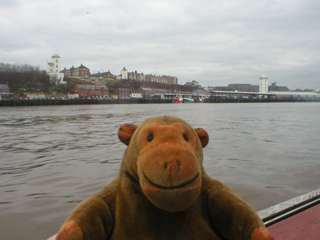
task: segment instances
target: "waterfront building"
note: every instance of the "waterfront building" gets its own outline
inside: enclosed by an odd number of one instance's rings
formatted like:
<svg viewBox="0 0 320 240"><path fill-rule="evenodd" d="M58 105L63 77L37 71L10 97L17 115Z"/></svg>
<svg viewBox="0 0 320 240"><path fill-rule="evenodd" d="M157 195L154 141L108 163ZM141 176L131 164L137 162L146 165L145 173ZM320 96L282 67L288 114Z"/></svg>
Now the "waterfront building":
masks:
<svg viewBox="0 0 320 240"><path fill-rule="evenodd" d="M114 89L113 90L113 95L118 97L115 98L122 99L128 99L130 98L131 90L130 88L116 88Z"/></svg>
<svg viewBox="0 0 320 240"><path fill-rule="evenodd" d="M10 94L11 94L9 89L8 84L0 84L0 100L9 100L10 98Z"/></svg>
<svg viewBox="0 0 320 240"><path fill-rule="evenodd" d="M131 91L130 96L130 98L139 98L140 99L144 97L143 90L138 90L134 91Z"/></svg>
<svg viewBox="0 0 320 240"><path fill-rule="evenodd" d="M108 97L109 92L107 87L105 85L87 84L77 84L74 89L76 94L79 94L80 97L86 97L84 98L90 97L94 97L103 98Z"/></svg>
<svg viewBox="0 0 320 240"><path fill-rule="evenodd" d="M268 79L266 75L262 75L259 79L259 93L268 93Z"/></svg>
<svg viewBox="0 0 320 240"><path fill-rule="evenodd" d="M26 98L31 100L32 99L46 99L47 97L47 95L43 92L25 92L24 91L23 96Z"/></svg>
<svg viewBox="0 0 320 240"><path fill-rule="evenodd" d="M65 82L64 81L64 73L60 72L60 58L59 54L53 54L51 58L52 61L51 62L47 62L47 72L50 77L50 81L56 85L63 84L67 83Z"/></svg>

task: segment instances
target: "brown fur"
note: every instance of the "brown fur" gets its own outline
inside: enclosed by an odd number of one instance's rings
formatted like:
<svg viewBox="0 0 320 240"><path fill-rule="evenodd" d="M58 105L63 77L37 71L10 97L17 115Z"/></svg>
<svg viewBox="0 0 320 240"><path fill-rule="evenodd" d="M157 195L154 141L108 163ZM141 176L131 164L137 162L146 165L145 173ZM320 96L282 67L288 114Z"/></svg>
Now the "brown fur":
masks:
<svg viewBox="0 0 320 240"><path fill-rule="evenodd" d="M182 120L174 117L158 117L145 120L140 126L129 124L122 125L118 132L119 139L128 146L124 154L118 177L103 190L82 202L67 219L59 231L57 239L159 239L206 239L269 240L273 239L254 210L238 195L229 188L218 181L208 177L202 166L203 156L202 148L208 144L209 138L205 130L199 128L194 130L189 124Z"/></svg>

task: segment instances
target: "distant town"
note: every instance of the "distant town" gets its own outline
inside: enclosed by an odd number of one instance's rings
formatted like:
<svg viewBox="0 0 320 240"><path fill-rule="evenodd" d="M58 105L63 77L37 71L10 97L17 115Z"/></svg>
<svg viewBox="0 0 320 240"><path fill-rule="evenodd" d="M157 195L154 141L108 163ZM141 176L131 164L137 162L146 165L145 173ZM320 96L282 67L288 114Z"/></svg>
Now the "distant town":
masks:
<svg viewBox="0 0 320 240"><path fill-rule="evenodd" d="M320 99L320 95L312 89L301 89L291 90L286 86L279 86L274 82L269 85L269 80L267 76L263 75L257 78L257 85L247 84L230 84L227 86L201 86L199 82L195 80L188 82L183 85L178 85L178 76L146 74L135 71L129 71L124 67L120 68L120 74L114 74L109 71L91 74L90 69L81 63L78 67L65 68L61 70L59 54L53 54L50 62L47 62L47 67L45 71L38 68L27 65L13 65L0 63L0 100L3 101L16 99L17 100L48 99L165 99L174 102L201 102L209 99L213 102L218 99L247 99L251 98L286 99Z"/></svg>

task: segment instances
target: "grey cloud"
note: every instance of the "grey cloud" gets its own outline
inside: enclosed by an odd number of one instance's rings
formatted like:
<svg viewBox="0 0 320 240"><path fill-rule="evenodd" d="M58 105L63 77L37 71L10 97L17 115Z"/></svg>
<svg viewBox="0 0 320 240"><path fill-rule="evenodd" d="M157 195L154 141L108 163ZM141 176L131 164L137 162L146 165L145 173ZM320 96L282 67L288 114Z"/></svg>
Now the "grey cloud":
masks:
<svg viewBox="0 0 320 240"><path fill-rule="evenodd" d="M181 83L196 79L203 85L225 85L238 82L256 84L262 74L268 74L270 81L276 81L280 85L286 85L290 88L313 88L320 89L320 83L318 77L319 62L320 18L319 12L320 4L316 1L254 1L142 1L78 1L76 5L68 1L16 1L10 6L7 1L0 1L0 6L7 4L11 12L0 9L1 18L0 25L5 35L0 36L1 45L0 52L3 62L17 62L45 66L45 60L50 58L52 53L57 50L61 57L62 66L68 67L84 64L94 72L105 70L118 74L122 67L126 66L129 71L137 70L146 73L176 75Z"/></svg>

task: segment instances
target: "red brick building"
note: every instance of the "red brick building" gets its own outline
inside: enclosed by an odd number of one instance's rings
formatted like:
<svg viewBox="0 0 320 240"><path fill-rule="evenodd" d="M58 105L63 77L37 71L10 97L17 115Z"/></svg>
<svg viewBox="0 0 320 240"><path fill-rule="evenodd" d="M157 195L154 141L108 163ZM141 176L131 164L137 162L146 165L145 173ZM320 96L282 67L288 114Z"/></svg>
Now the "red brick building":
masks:
<svg viewBox="0 0 320 240"><path fill-rule="evenodd" d="M113 95L115 95L118 97L116 98L123 99L129 99L130 97L131 89L127 88L115 88L113 91Z"/></svg>
<svg viewBox="0 0 320 240"><path fill-rule="evenodd" d="M80 98L86 97L85 98L91 97L100 98L104 98L108 97L109 93L108 88L104 85L97 85L81 84L77 84L75 87L75 93L78 93Z"/></svg>

